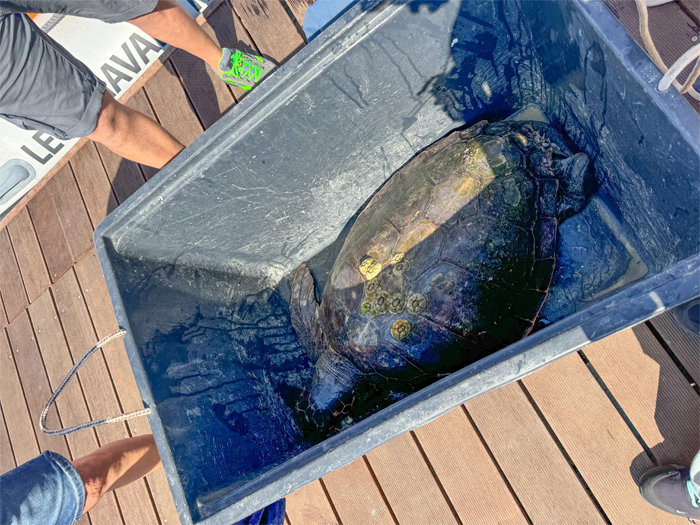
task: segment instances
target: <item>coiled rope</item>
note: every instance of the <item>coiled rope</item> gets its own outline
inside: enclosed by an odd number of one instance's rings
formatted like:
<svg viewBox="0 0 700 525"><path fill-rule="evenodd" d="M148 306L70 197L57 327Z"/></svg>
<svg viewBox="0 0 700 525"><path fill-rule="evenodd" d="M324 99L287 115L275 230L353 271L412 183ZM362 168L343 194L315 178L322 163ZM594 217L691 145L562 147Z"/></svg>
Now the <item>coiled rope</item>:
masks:
<svg viewBox="0 0 700 525"><path fill-rule="evenodd" d="M46 419L51 406L70 380L91 355L108 343L114 340L123 337L127 332L123 329L109 335L99 341L75 363L73 367L50 397L40 416L40 427L43 432L48 435L65 435L80 430L99 426L110 423L114 423L124 421L149 414L151 409L147 408L119 415L91 421L63 429L51 430L46 427Z"/></svg>
<svg viewBox="0 0 700 525"><path fill-rule="evenodd" d="M654 44L649 31L648 18L648 8L645 0L635 0L638 12L640 33L647 52L651 59L657 67L664 75L659 83L658 88L661 91L665 91L672 85L682 94L688 93L694 99L700 101L700 94L692 86L700 74L700 44L696 44L675 61L670 68L665 65ZM676 80L679 74L696 59L695 66L686 80L682 85Z"/></svg>

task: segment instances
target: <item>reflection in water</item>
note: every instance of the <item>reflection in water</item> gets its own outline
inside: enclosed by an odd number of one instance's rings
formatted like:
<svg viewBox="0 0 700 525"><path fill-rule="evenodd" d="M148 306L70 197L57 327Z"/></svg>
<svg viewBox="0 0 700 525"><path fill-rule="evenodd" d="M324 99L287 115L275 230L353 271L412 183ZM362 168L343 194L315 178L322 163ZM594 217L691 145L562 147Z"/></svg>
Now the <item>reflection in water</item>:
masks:
<svg viewBox="0 0 700 525"><path fill-rule="evenodd" d="M192 499L225 487L234 488L271 469L308 447L301 438L292 409L311 368L307 354L293 334L286 307L278 292L264 290L256 294L236 298L226 305L199 304L189 312L183 312L166 333L156 329L151 339L141 349L145 368L150 377L158 412L165 428L186 494ZM188 304L185 298L169 297L180 304ZM147 316L149 307L147 302L140 315Z"/></svg>

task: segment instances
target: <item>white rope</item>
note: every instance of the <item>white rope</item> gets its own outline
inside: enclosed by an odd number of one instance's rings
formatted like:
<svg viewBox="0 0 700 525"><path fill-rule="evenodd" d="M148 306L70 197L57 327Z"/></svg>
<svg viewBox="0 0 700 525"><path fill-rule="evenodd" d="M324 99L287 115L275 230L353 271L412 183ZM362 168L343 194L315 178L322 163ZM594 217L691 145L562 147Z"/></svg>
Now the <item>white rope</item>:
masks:
<svg viewBox="0 0 700 525"><path fill-rule="evenodd" d="M700 60L697 60L700 56L700 44L696 44L675 61L664 75L659 84L659 90L664 91L671 87L672 83L685 68L695 60L696 62L694 67L690 74L681 88L680 93L687 93L700 74Z"/></svg>
<svg viewBox="0 0 700 525"><path fill-rule="evenodd" d="M73 367L50 397L40 416L40 427L43 432L48 435L65 435L76 431L106 424L124 421L149 414L151 409L147 408L116 416L91 421L64 429L55 430L51 430L46 427L46 419L51 406L70 380L91 355L108 343L114 340L123 337L127 332L123 328L99 341L87 352L85 353Z"/></svg>
<svg viewBox="0 0 700 525"><path fill-rule="evenodd" d="M698 46L692 48L678 59L674 63L670 68L667 67L658 52L654 44L649 31L648 20L648 9L645 0L635 0L639 17L639 27L641 36L648 54L656 66L664 75L658 87L659 91L665 91L672 85L681 93L687 93L696 100L700 101L700 94L691 86L700 73L700 62L698 62L685 83L682 86L676 79L680 72L691 63L693 59L698 59L699 54L692 53ZM687 56L693 58L684 58Z"/></svg>

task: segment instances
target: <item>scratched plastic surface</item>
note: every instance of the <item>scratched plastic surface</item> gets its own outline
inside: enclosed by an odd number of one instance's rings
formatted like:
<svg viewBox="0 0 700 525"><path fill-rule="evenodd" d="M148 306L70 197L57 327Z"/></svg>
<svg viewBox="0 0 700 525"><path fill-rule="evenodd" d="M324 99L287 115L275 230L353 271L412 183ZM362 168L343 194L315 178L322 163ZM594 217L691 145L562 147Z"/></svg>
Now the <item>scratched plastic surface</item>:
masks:
<svg viewBox="0 0 700 525"><path fill-rule="evenodd" d="M154 398L178 467L180 478L187 493L197 495L226 487L237 486L273 468L309 446L302 441L292 410L311 368L308 357L294 335L285 302L277 291L267 289L252 293L242 293L220 280L218 292L226 289L226 300L205 301L187 292L189 273L177 271L170 273L149 270L149 287L131 297L131 302L136 335L145 341L141 348L143 363L150 380ZM173 306L165 312L164 301Z"/></svg>
<svg viewBox="0 0 700 525"><path fill-rule="evenodd" d="M523 364L563 330L574 330L593 341L700 293L695 275L700 247L699 119L680 95L653 91L660 75L599 1L437 1L375 7L367 2L354 7L255 90L104 222L96 233L96 243L120 323L131 330L127 348L144 401L157 409L150 418L182 522L232 523L404 431L429 420L486 388L472 375L521 353ZM536 104L577 150L590 156L600 187L588 208L562 225L559 238L559 264L543 315L550 324L531 337L408 397L317 445L302 440L294 418L293 404L312 367L290 326L288 309L289 277L301 263L310 260L320 291L355 214L391 174L448 131L481 120L501 120L529 104ZM470 394L454 399L443 384L457 385ZM501 385L518 378L515 372L499 379ZM664 300L660 286L676 286ZM559 345L555 358L575 349Z"/></svg>

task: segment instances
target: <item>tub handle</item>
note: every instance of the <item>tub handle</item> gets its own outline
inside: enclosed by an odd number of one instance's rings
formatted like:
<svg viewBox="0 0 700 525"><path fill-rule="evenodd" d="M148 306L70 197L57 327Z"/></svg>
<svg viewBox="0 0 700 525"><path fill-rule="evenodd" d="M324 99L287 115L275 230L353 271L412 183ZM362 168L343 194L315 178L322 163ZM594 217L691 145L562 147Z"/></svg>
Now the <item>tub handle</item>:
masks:
<svg viewBox="0 0 700 525"><path fill-rule="evenodd" d="M122 337L127 333L125 329L120 329L97 342L94 346L79 359L57 388L52 394L41 413L39 422L41 430L48 435L64 435L75 432L79 430L100 426L106 424L124 421L149 414L152 409L146 408L119 415L91 421L63 429L51 430L46 427L46 419L51 406L70 380L91 355L108 343Z"/></svg>
<svg viewBox="0 0 700 525"><path fill-rule="evenodd" d="M687 93L694 99L700 101L700 94L695 89L691 87L700 74L700 43L690 49L675 61L670 68L667 67L657 50L650 35L648 21L648 11L646 0L635 0L638 12L640 33L648 54L653 62L664 75L658 86L659 91L665 91L672 85L682 94ZM694 58L698 60L696 64L683 85L675 80L682 70L691 63Z"/></svg>

